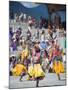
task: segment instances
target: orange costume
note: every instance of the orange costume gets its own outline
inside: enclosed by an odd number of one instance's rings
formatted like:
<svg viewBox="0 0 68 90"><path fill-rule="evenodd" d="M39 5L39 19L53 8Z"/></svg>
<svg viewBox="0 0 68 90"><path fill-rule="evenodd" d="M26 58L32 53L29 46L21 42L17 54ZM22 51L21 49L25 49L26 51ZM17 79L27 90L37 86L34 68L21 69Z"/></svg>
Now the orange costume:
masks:
<svg viewBox="0 0 68 90"><path fill-rule="evenodd" d="M25 66L21 64L16 64L16 65L12 70L12 72L14 76L18 76L21 75L22 72L27 72L27 70Z"/></svg>

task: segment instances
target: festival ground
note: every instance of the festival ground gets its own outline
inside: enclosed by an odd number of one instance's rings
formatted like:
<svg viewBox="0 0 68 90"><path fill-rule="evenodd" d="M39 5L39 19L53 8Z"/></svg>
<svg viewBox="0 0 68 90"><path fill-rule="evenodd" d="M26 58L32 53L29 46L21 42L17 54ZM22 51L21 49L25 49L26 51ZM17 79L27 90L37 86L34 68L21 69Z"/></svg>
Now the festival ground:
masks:
<svg viewBox="0 0 68 90"><path fill-rule="evenodd" d="M66 79L65 81L66 74L65 73L61 73L60 76L61 76L61 80L58 80L58 78L56 74L54 73L47 73L46 72L45 77L44 79L39 81L39 87L43 87L46 86L44 87L51 86L61 86L66 85ZM28 81L26 80L27 76L27 75L23 77L21 83L19 80L20 77L18 76L10 76L9 80L10 78L10 86L11 90L13 88L35 88L36 86L36 81L31 80L33 81Z"/></svg>

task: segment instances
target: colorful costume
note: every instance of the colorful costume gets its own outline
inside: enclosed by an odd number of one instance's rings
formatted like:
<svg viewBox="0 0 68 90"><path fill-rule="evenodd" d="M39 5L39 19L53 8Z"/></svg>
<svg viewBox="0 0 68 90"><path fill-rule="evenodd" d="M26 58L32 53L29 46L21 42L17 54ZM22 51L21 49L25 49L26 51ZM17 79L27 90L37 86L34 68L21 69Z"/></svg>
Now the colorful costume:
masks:
<svg viewBox="0 0 68 90"><path fill-rule="evenodd" d="M45 75L42 69L40 62L40 51L37 51L36 53L35 49L33 49L32 54L33 62L33 66L30 66L28 70L29 75L33 77L35 78L33 79L41 78L39 77L44 77Z"/></svg>
<svg viewBox="0 0 68 90"><path fill-rule="evenodd" d="M24 74L27 70L25 66L21 64L16 64L16 65L12 70L12 72L14 76L18 76L21 75L22 71Z"/></svg>
<svg viewBox="0 0 68 90"><path fill-rule="evenodd" d="M24 48L21 54L21 58L23 62L25 58L28 57L29 53L27 46L25 49Z"/></svg>
<svg viewBox="0 0 68 90"><path fill-rule="evenodd" d="M64 73L64 68L63 64L60 60L56 61L56 59L53 63L53 70L54 70L56 74Z"/></svg>
<svg viewBox="0 0 68 90"><path fill-rule="evenodd" d="M55 49L54 51L53 49L53 71L57 74L64 73L64 66L62 60L62 58L60 50Z"/></svg>
<svg viewBox="0 0 68 90"><path fill-rule="evenodd" d="M27 47L24 49L23 50L21 54L21 60L24 65L28 68L29 59L28 61L29 51Z"/></svg>

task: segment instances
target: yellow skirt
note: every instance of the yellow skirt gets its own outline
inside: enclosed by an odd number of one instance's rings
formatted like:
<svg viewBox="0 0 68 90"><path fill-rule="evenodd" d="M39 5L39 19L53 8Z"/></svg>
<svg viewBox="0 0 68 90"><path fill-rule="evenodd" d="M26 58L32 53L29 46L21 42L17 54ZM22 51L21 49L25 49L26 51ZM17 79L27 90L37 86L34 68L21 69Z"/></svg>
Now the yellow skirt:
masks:
<svg viewBox="0 0 68 90"><path fill-rule="evenodd" d="M56 61L56 59L53 63L53 71L57 74L64 73L64 66L62 62L60 61Z"/></svg>
<svg viewBox="0 0 68 90"><path fill-rule="evenodd" d="M26 67L25 66L21 64L17 64L12 70L13 76L17 76L21 75L22 72L26 72Z"/></svg>
<svg viewBox="0 0 68 90"><path fill-rule="evenodd" d="M40 64L34 64L34 66L30 66L28 70L28 74L29 72L30 76L33 76L35 78L40 77L44 77L45 75L42 69Z"/></svg>
<svg viewBox="0 0 68 90"><path fill-rule="evenodd" d="M34 69L32 65L31 64L28 68L28 72L30 76L33 76L34 74Z"/></svg>

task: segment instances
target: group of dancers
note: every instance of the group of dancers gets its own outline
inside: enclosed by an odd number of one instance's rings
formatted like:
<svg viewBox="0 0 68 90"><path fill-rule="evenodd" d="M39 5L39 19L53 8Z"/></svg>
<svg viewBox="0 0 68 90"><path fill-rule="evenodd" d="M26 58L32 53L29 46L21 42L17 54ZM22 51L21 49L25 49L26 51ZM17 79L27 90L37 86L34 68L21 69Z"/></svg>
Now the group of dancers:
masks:
<svg viewBox="0 0 68 90"><path fill-rule="evenodd" d="M55 40L45 42L45 41L40 42L39 40L36 40L33 46L31 47L26 40L23 40L22 43L22 50L19 54L17 62L14 63L14 59L13 59L12 63L13 61L14 64L11 70L12 74L12 75L19 76L20 76L20 81L21 81L23 76L25 75L29 75L28 76L27 80L34 80L39 79L39 80L44 78L45 76L46 70L49 70L50 67L52 70L52 72L57 74L59 81L60 79L60 73L63 73L64 72L63 57L64 53L63 52L60 48L60 47L57 43L57 41L53 41ZM46 44L50 44L51 45L50 47ZM14 58L14 57L13 55L12 58ZM44 48L44 49L42 48L43 46ZM51 64L51 67L50 66Z"/></svg>
<svg viewBox="0 0 68 90"><path fill-rule="evenodd" d="M27 75L27 80L36 80L37 82L36 86L38 86L39 80L45 79L43 78L46 77L46 73L50 71L53 73L57 73L56 74L58 78L59 81L61 79L60 74L60 73L64 73L65 71L65 69L63 61L63 57L65 54L64 49L60 46L62 45L58 43L59 41L59 36L56 36L54 32L52 31L50 26L47 28L49 28L48 30L48 34L50 38L46 39L45 35L45 31L43 30L41 34L41 40L39 40L39 33L37 30L37 37L33 43L32 44L31 40L32 35L29 29L27 33L27 37L25 40L23 37L23 40L21 35L22 31L20 27L19 30L15 33L16 35L15 34L15 39L13 38L12 40L13 35L12 30L12 28L10 28L10 41L12 41L11 45L9 46L13 46L13 51L18 49L16 48L19 46L19 42L21 41L20 46L21 44L22 49L18 54L17 59L15 55L11 55L13 56L10 55L10 73L12 76L20 76L20 79L18 80L22 81L24 76ZM61 36L63 37L64 36L64 32ZM31 26L30 29L32 29Z"/></svg>

